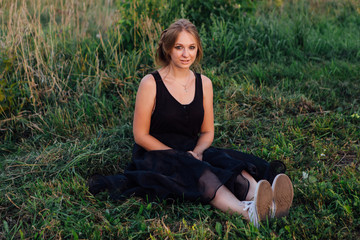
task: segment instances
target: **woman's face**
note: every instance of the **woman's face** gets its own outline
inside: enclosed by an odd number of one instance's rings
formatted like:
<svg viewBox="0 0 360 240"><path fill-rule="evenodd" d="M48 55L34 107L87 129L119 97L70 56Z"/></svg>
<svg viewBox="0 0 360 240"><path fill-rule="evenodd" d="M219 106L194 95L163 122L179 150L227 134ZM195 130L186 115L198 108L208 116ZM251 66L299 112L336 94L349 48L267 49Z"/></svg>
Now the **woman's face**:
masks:
<svg viewBox="0 0 360 240"><path fill-rule="evenodd" d="M176 67L181 68L188 68L193 64L196 59L198 49L198 45L196 40L193 36L193 35L188 32L184 30L180 32L170 53L171 60L170 64L172 64Z"/></svg>

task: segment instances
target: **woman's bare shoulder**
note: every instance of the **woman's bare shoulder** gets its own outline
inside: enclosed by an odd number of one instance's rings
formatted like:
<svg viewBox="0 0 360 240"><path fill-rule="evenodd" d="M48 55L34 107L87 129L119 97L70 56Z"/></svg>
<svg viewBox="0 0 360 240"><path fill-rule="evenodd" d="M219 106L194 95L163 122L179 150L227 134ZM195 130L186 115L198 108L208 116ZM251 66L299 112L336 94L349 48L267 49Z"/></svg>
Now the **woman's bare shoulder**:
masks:
<svg viewBox="0 0 360 240"><path fill-rule="evenodd" d="M156 86L155 80L153 75L152 74L148 74L146 75L141 79L140 86L147 88L151 88Z"/></svg>
<svg viewBox="0 0 360 240"><path fill-rule="evenodd" d="M212 83L210 79L211 78L209 78L206 76L202 74L201 73L201 77L204 89L212 88Z"/></svg>
<svg viewBox="0 0 360 240"><path fill-rule="evenodd" d="M156 91L156 83L154 78L151 73L142 78L138 88L137 95L139 97L148 99L152 99L155 97Z"/></svg>

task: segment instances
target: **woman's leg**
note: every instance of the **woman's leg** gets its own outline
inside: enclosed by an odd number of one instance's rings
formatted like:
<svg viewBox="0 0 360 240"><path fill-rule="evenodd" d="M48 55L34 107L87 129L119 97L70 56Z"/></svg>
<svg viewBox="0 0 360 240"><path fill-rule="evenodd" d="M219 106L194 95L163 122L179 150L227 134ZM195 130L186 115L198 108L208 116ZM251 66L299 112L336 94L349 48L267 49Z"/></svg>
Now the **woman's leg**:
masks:
<svg viewBox="0 0 360 240"><path fill-rule="evenodd" d="M233 193L231 193L229 189L223 185L218 189L214 198L214 199L209 203L216 208L221 210L221 211L225 212L229 211L232 215L232 213L237 213L242 215L245 219L249 220L249 216L247 211L245 209L244 211L245 204L240 201L235 197Z"/></svg>
<svg viewBox="0 0 360 240"><path fill-rule="evenodd" d="M232 212L236 212L242 215L247 219L248 219L248 215L247 211L243 211L244 205L227 187L223 186L221 186L216 193L216 195L211 204L215 207L225 212L229 210ZM249 187L248 192L245 199L247 201L253 200L257 184L256 180L247 172L244 169L241 173L242 176L249 181Z"/></svg>
<svg viewBox="0 0 360 240"><path fill-rule="evenodd" d="M273 196L271 186L269 182L265 180L261 180L256 186L254 192L254 201L247 201L243 202L237 199L233 193L227 188L223 184L217 191L214 199L209 203L213 206L225 212L236 213L240 214L246 219L250 221L258 228L260 220L265 220L268 216L270 212L270 207L272 202Z"/></svg>
<svg viewBox="0 0 360 240"><path fill-rule="evenodd" d="M255 191L257 184L256 180L247 172L244 169L241 173L243 177L247 179L249 182L249 189L247 195L245 199L247 201L253 200Z"/></svg>

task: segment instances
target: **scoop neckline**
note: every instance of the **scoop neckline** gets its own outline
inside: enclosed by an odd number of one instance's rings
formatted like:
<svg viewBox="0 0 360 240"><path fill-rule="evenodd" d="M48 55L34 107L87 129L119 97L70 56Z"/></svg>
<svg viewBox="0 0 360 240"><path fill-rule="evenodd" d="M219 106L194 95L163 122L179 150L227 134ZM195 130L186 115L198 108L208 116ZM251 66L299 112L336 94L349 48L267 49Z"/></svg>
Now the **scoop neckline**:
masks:
<svg viewBox="0 0 360 240"><path fill-rule="evenodd" d="M164 83L162 78L159 72L158 71L157 69L156 72L159 76L162 83L167 92L172 98L174 100L180 105L184 107L191 105L195 100L197 93L197 77L198 77L196 73L192 71L195 77L195 90L193 98L191 102L187 104L183 104L176 99L170 92L166 86L166 84Z"/></svg>

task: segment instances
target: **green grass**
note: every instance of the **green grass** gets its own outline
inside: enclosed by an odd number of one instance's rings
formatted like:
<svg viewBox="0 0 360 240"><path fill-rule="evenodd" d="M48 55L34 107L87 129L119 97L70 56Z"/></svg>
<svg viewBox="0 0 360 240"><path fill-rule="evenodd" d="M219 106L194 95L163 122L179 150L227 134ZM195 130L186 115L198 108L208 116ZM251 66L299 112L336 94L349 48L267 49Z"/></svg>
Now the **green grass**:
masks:
<svg viewBox="0 0 360 240"><path fill-rule="evenodd" d="M191 1L172 1L154 0L125 2L112 0L78 2L39 0L40 4L6 0L0 3L0 239L286 239L358 239L360 235L360 127L360 4L354 0L333 1L311 0L287 1ZM154 69L154 50L161 30L177 17L186 17L195 22L201 34L205 52L201 72L211 78L214 86L215 132L214 146L234 149L254 154L269 161L280 160L287 164L287 173L293 181L295 194L293 206L288 217L264 222L259 231L239 216L227 214L196 202L166 201L150 202L145 199L133 198L117 202L111 201L106 193L93 197L87 190L86 179L95 172L114 174L123 172L130 160L133 142L132 131L132 119L136 90L141 77Z"/></svg>

